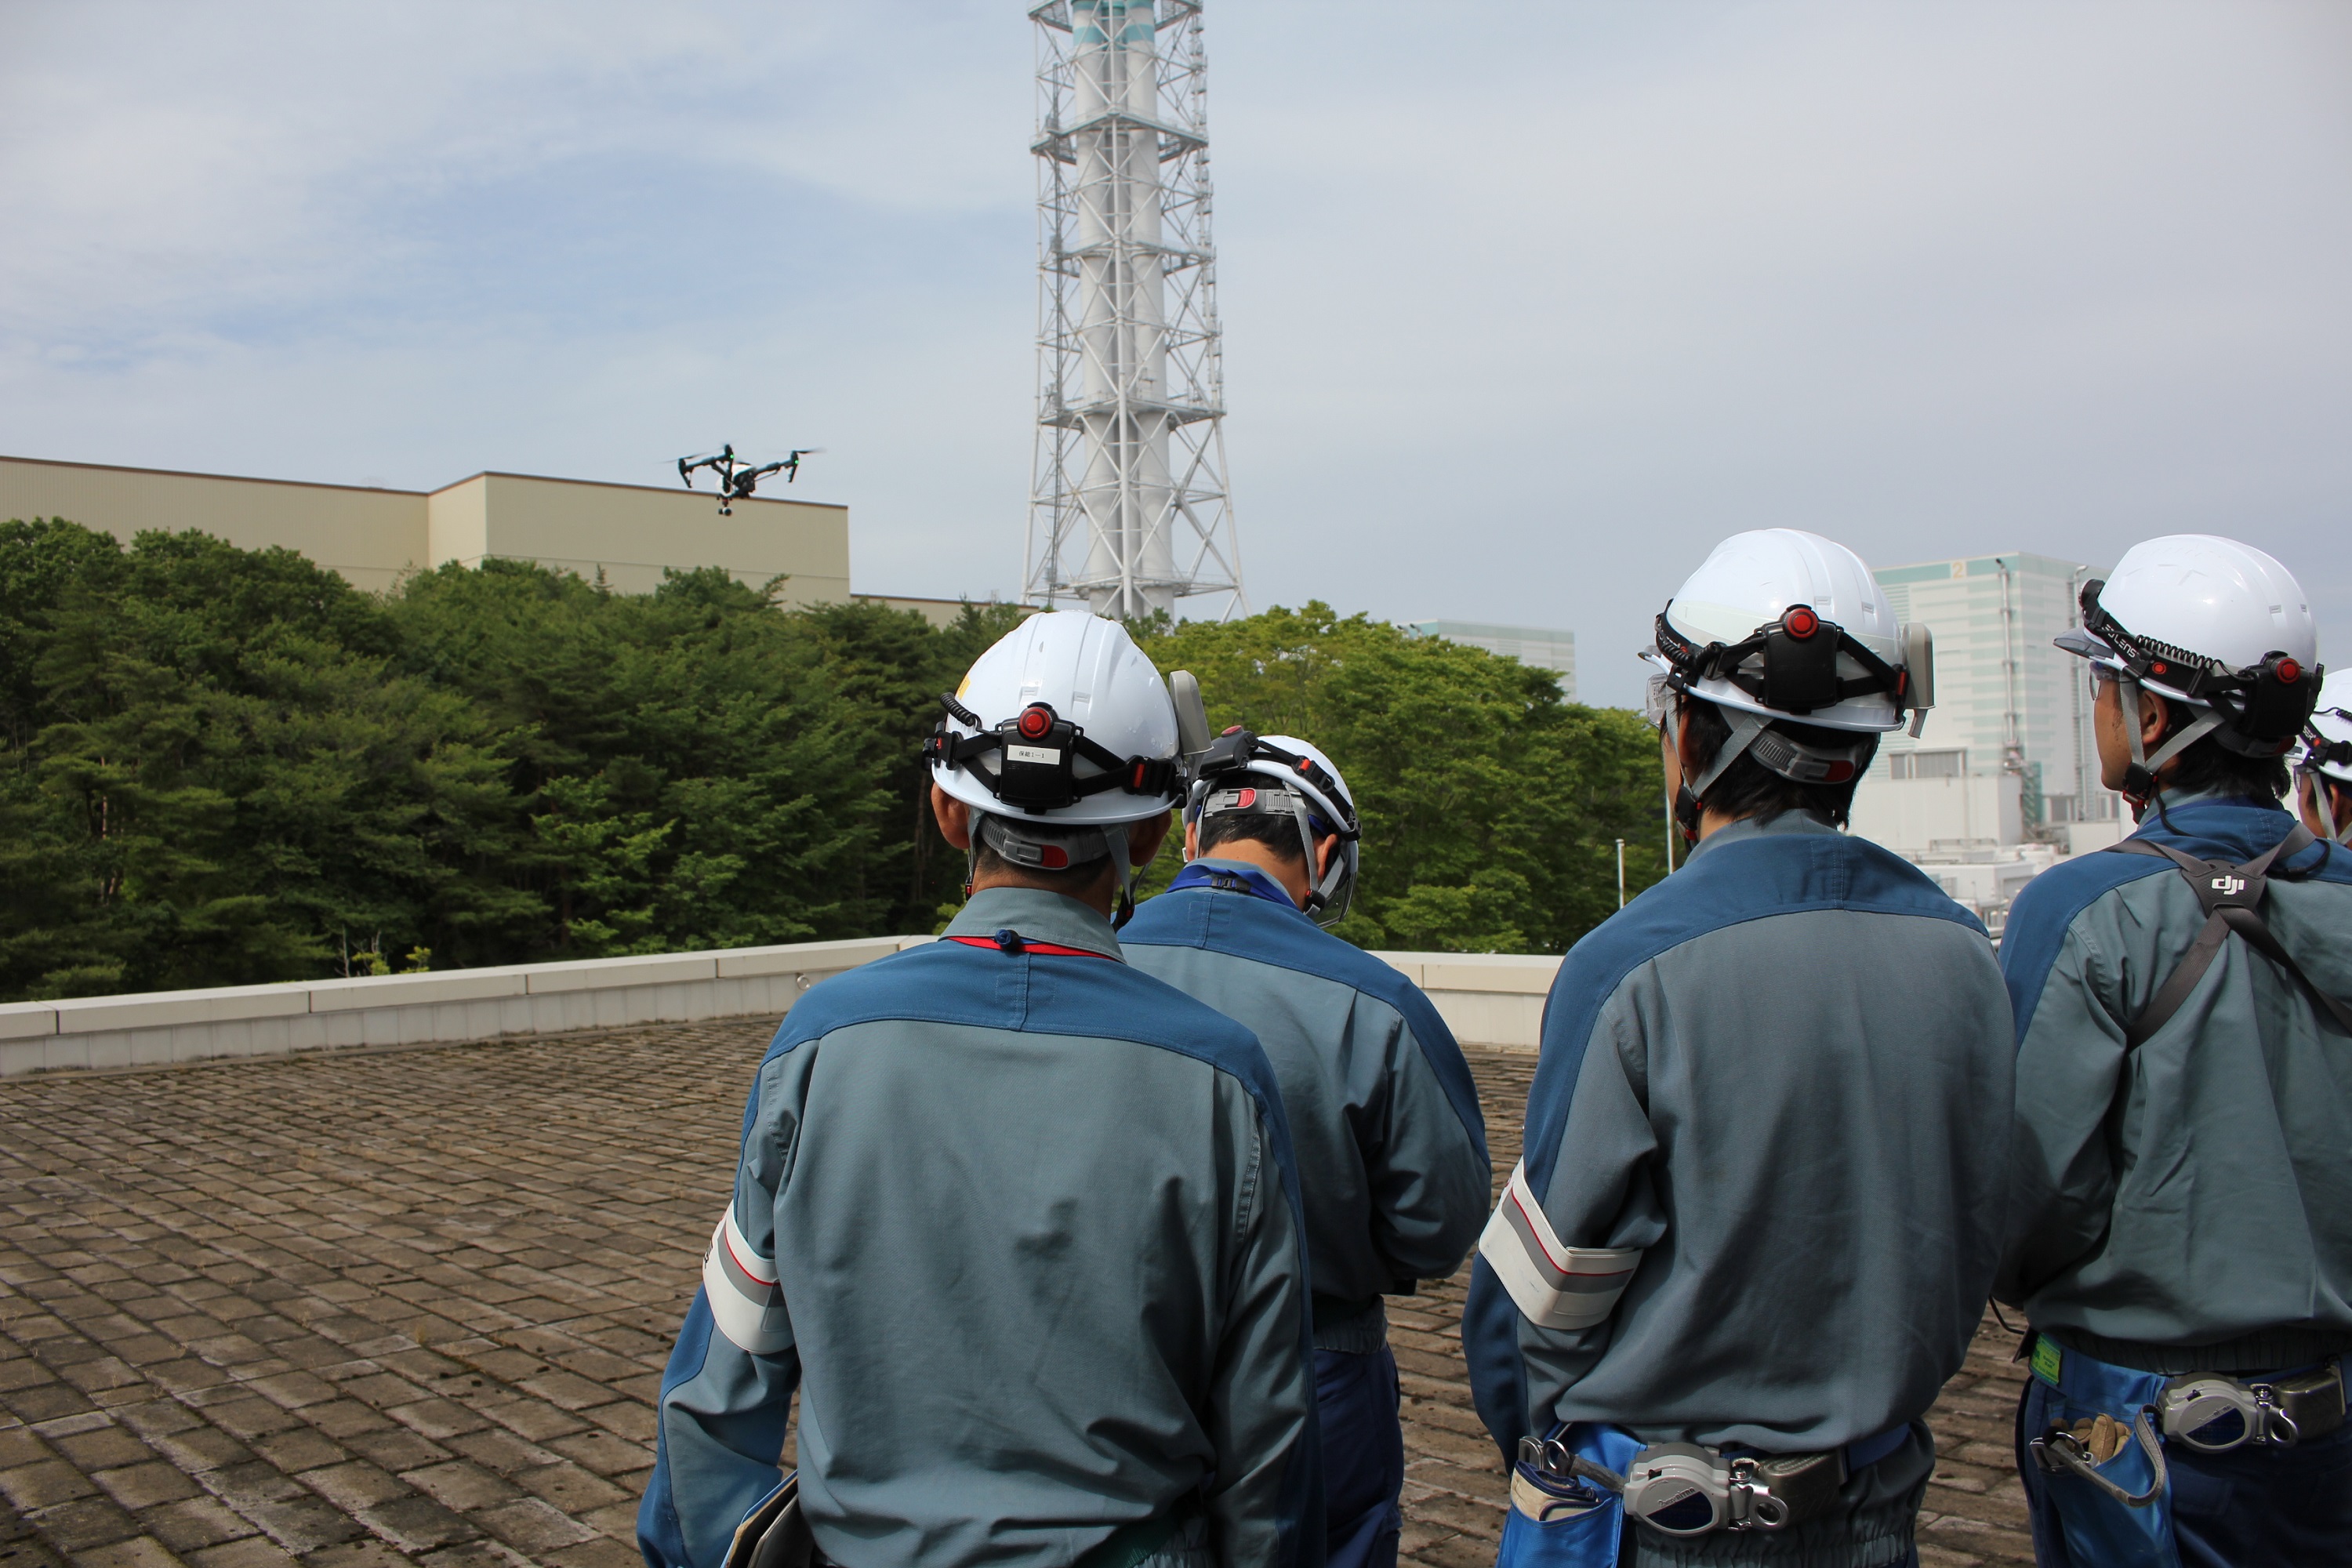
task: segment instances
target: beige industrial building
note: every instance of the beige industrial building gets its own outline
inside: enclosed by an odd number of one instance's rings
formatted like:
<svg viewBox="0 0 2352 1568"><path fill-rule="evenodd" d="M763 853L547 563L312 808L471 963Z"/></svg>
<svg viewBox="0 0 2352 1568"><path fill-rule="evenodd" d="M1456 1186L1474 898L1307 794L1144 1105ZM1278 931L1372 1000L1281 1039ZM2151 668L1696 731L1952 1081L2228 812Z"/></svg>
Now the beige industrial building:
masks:
<svg viewBox="0 0 2352 1568"><path fill-rule="evenodd" d="M779 578L777 601L788 606L849 600L848 509L838 505L757 498L736 501L731 516L721 516L713 493L486 472L427 493L0 457L0 520L61 517L128 541L138 531L200 530L242 548L289 547L369 591L388 589L406 572L497 557L530 561L603 580L620 592L642 592L659 584L664 570L718 566L754 587ZM934 601L892 601L940 618Z"/></svg>

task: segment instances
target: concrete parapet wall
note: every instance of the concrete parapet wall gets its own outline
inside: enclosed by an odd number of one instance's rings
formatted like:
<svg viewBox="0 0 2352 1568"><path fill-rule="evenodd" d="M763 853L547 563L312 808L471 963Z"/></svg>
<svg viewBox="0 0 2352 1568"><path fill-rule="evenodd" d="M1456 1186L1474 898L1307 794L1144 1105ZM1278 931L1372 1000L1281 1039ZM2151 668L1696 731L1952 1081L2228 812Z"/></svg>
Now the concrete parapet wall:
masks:
<svg viewBox="0 0 2352 1568"><path fill-rule="evenodd" d="M1562 959L1558 955L1467 954L1432 952L1381 952L1374 954L1398 969L1421 986L1462 1045L1531 1052L1539 1047L1543 1008Z"/></svg>
<svg viewBox="0 0 2352 1568"><path fill-rule="evenodd" d="M891 937L377 977L0 1005L0 1079L45 1070L159 1065L215 1058L274 1055L307 1050L456 1042L649 1023L784 1015L803 992L828 976L932 939Z"/></svg>
<svg viewBox="0 0 2352 1568"><path fill-rule="evenodd" d="M830 976L933 938L888 937L425 973L0 1005L0 1079L46 1070L110 1068L314 1050L460 1042L660 1022L689 1022L719 1017L782 1016L807 988ZM1538 1045L1542 1005L1559 962L1558 957L1387 952L1377 954L1421 984L1464 1044L1533 1051Z"/></svg>

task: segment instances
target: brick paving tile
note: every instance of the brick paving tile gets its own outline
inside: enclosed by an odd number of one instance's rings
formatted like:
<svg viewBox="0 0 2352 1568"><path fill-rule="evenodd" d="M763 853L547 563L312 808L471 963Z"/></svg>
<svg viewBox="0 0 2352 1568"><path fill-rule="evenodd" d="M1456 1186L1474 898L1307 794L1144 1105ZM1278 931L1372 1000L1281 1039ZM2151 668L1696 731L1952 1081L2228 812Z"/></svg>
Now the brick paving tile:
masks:
<svg viewBox="0 0 2352 1568"><path fill-rule="evenodd" d="M614 1031L506 1044L316 1055L138 1072L37 1076L0 1084L0 1497L1 1568L634 1568L634 1510L652 1462L654 1392L730 1167L743 1089L771 1029L730 1023ZM1471 1407L1457 1331L1467 1272L1388 1303L1405 1395L1405 1560L1427 1568L1487 1568L1499 1530L1506 1475ZM2013 1340L1990 1321L1931 1415L1940 1451L1919 1534L1927 1564L2032 1561L2009 1456ZM1472 1052L1500 1183L1514 1160L1531 1057Z"/></svg>

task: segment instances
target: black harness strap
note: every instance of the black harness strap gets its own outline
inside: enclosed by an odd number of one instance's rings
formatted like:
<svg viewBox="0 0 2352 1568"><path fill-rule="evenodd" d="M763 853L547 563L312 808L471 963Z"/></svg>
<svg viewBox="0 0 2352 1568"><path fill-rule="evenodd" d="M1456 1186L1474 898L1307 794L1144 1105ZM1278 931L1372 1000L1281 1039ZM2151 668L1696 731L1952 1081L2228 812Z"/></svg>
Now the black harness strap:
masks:
<svg viewBox="0 0 2352 1568"><path fill-rule="evenodd" d="M2189 881L2208 918L2193 942L2146 1006L2126 1026L2126 1049L2135 1049L2158 1032L2185 1004L2232 931L2284 970L2326 1009L2340 1028L2352 1034L2352 1006L2321 990L2271 932L2259 911L2273 862L2293 857L2317 841L2300 822L2267 852L2244 864L2204 860L2163 845L2135 837L2108 847L2111 851L2161 857L2173 861Z"/></svg>

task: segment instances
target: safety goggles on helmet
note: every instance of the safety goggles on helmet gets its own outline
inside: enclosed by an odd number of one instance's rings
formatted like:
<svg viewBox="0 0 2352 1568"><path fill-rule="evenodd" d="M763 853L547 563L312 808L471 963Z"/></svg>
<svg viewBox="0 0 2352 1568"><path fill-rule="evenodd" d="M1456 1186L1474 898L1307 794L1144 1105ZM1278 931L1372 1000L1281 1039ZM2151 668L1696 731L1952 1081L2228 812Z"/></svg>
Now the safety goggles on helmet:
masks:
<svg viewBox="0 0 2352 1568"><path fill-rule="evenodd" d="M2105 580L2092 579L2080 590L2081 628L2055 638L2058 647L2116 669L2135 684L2159 683L2191 704L2210 709L2213 721L2194 727L2199 736L2211 731L2221 744L2238 754L2259 758L2281 756L2293 748L2316 706L2325 670L2274 649L2255 665L2233 668L2219 659L2129 631L2100 604ZM2140 766L2150 772L2183 746L2170 745Z"/></svg>
<svg viewBox="0 0 2352 1568"><path fill-rule="evenodd" d="M992 729L982 729L981 718L950 693L940 698L945 712L976 732L959 736L950 731L944 718L923 743L922 757L928 764L966 767L1000 802L1025 812L1048 812L1069 806L1088 796L1115 789L1173 802L1184 795L1183 765L1177 758L1119 757L1086 736L1083 728L1060 717L1048 703L1034 702ZM1082 759L1098 770L1090 776L1079 778L1075 766Z"/></svg>
<svg viewBox="0 0 2352 1568"><path fill-rule="evenodd" d="M1347 793L1334 774L1313 758L1286 748L1236 725L1217 737L1197 761L1185 811L1186 821L1198 823L1217 816L1255 815L1285 816L1296 824L1302 855L1311 882L1305 912L1327 928L1343 920L1351 899L1360 862L1360 823ZM1337 836L1328 869L1316 880L1318 840Z"/></svg>

